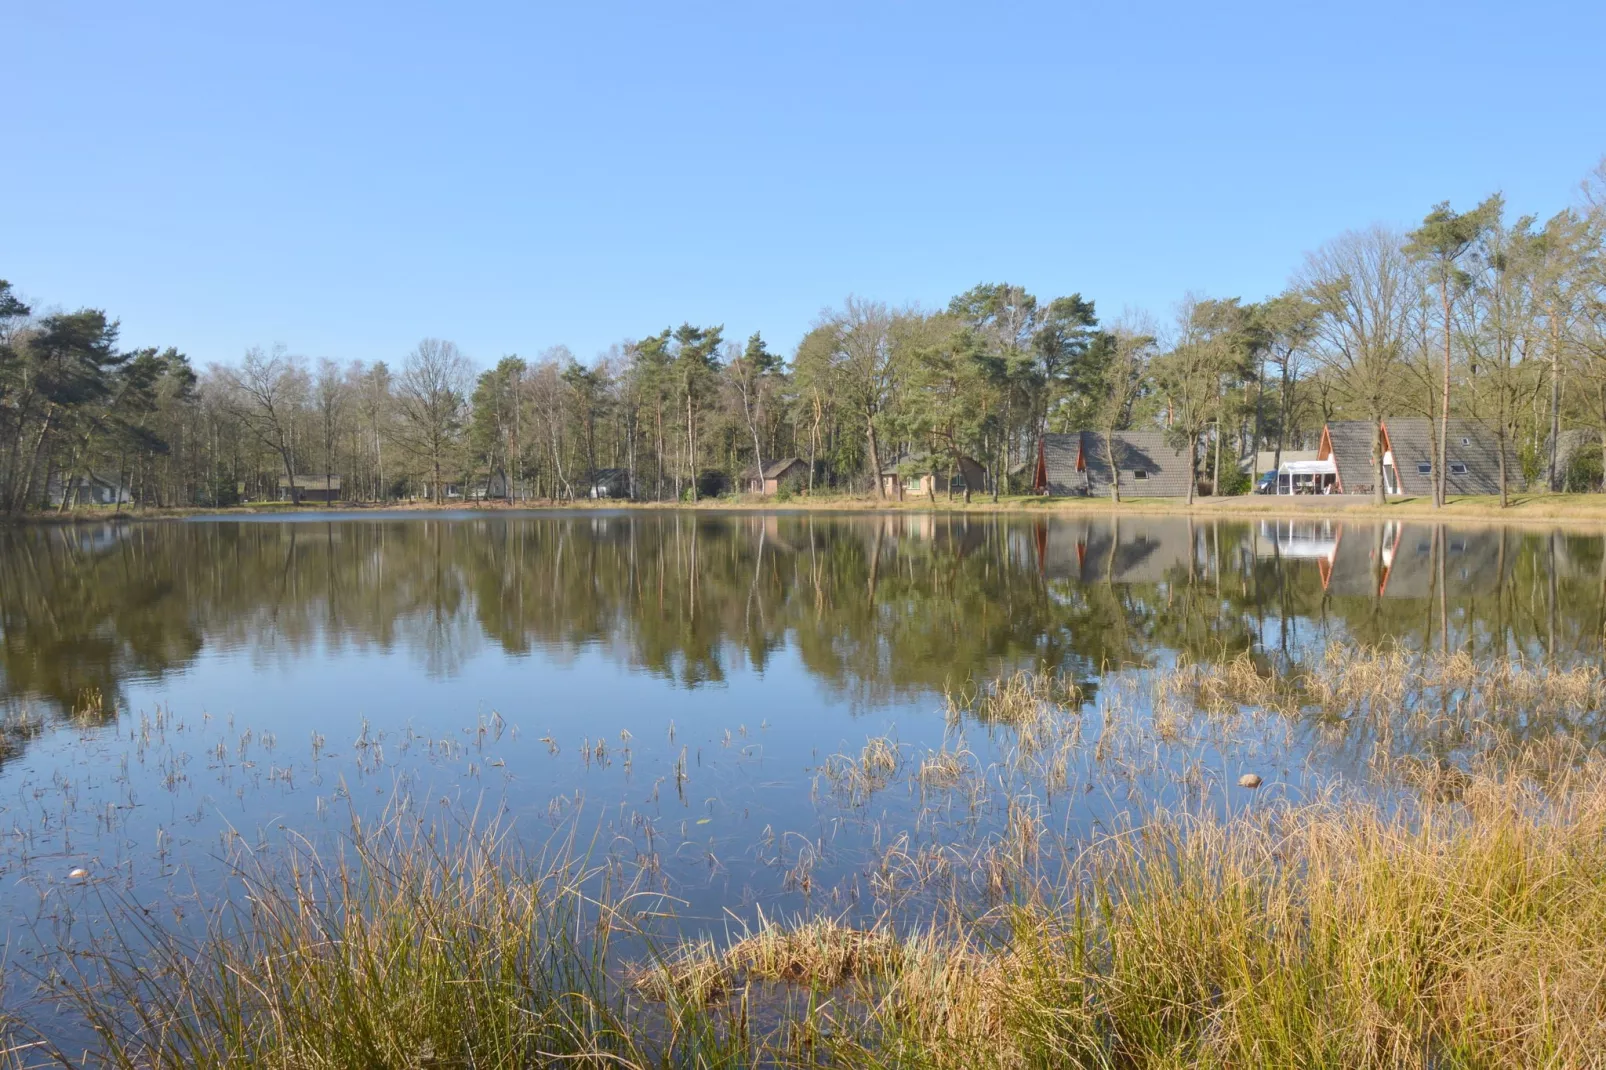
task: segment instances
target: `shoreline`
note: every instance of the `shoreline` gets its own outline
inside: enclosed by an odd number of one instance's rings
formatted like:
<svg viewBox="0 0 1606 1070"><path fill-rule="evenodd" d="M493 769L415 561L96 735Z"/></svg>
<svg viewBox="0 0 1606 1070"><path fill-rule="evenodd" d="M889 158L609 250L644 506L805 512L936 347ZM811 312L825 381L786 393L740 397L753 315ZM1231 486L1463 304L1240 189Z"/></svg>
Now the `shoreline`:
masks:
<svg viewBox="0 0 1606 1070"><path fill-rule="evenodd" d="M0 520L0 525L43 526L212 518L287 516L313 514L355 518L377 514L680 511L785 513L843 513L992 514L1042 518L1096 515L1202 516L1218 519L1363 519L1516 524L1559 523L1606 526L1606 494L1523 494L1511 495L1509 507L1502 509L1494 496L1453 498L1439 510L1427 498L1399 497L1379 506L1368 499L1301 498L1250 495L1196 499L1192 506L1176 499L1138 498L1115 503L1107 499L1004 496L996 502L982 496L968 504L960 500L913 498L902 501L843 495L780 502L753 496L707 499L696 502L603 500L466 501L440 504L424 501L376 503L340 503L325 508L317 504L264 503L220 508L188 507L80 508L64 513L32 513Z"/></svg>

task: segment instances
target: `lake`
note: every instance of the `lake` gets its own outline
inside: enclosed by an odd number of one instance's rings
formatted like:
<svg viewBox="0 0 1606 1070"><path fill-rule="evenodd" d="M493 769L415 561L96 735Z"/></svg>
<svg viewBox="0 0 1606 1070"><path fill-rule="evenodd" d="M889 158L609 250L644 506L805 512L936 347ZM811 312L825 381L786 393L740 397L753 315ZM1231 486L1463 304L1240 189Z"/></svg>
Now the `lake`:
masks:
<svg viewBox="0 0 1606 1070"><path fill-rule="evenodd" d="M590 512L274 516L0 530L0 833L0 906L11 930L14 965L37 969L111 897L181 917L220 885L234 852L337 835L350 821L407 805L503 823L526 843L576 842L674 896L681 926L717 930L760 912L827 910L847 915L917 910L937 868L949 883L980 879L955 861L1005 828L1023 789L1037 802L1036 820L1072 840L1098 834L1142 807L1199 805L1224 811L1323 791L1398 796L1407 789L1378 759L1380 720L1264 715L1169 722L1154 681L1178 662L1321 670L1332 650L1357 646L1470 656L1474 664L1597 664L1606 620L1606 544L1598 532L1316 520L1225 520L1154 516L1030 518L966 514ZM1016 672L1057 673L1080 717L1052 738L1031 743L978 711L977 691ZM949 753L981 774L967 793L877 789L867 746L883 740L894 764ZM1390 755L1441 764L1471 760L1488 725L1381 721ZM1601 724L1592 708L1562 724L1518 715L1499 727L1507 740L1567 733L1593 747ZM1024 782L1012 758L1029 749L1054 758ZM1258 793L1235 786L1245 771L1265 778Z"/></svg>

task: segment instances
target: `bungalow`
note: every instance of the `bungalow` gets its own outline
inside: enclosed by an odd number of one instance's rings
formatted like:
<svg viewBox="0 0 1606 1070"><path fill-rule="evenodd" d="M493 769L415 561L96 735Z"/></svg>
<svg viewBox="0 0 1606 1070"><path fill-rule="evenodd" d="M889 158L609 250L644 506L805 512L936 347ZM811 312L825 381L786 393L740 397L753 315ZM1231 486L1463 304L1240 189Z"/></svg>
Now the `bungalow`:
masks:
<svg viewBox="0 0 1606 1070"><path fill-rule="evenodd" d="M744 489L753 494L772 495L778 493L783 483L795 481L798 485L806 485L809 471L808 462L794 456L776 460L770 463L760 472L756 466L747 470L743 477Z"/></svg>
<svg viewBox="0 0 1606 1070"><path fill-rule="evenodd" d="M322 503L328 503L340 500L342 484L341 476L325 475L314 476L297 474L294 478L294 493L292 493L290 480L282 474L278 479L279 500Z"/></svg>
<svg viewBox="0 0 1606 1070"><path fill-rule="evenodd" d="M52 475L47 484L47 499L51 508L60 508L64 500L71 506L94 504L102 505L127 504L133 500L129 488L119 476L91 472L77 474L64 480L59 474Z"/></svg>
<svg viewBox="0 0 1606 1070"><path fill-rule="evenodd" d="M630 496L630 473L626 468L609 467L596 469L584 483L586 496L592 499L626 498Z"/></svg>
<svg viewBox="0 0 1606 1070"><path fill-rule="evenodd" d="M900 457L882 466L880 475L884 494L896 497L974 492L985 493L990 488L986 468L973 457L961 455L955 460L948 457L916 455Z"/></svg>
<svg viewBox="0 0 1606 1070"><path fill-rule="evenodd" d="M1084 431L1061 434L1044 434L1040 440L1038 465L1033 490L1053 496L1107 496L1114 481L1123 495L1146 497L1186 497L1192 476L1186 449L1169 444L1164 431L1117 431L1107 437L1102 432ZM1113 476L1108 458L1113 451L1115 463Z"/></svg>
<svg viewBox="0 0 1606 1070"><path fill-rule="evenodd" d="M1430 496L1434 486L1434 423L1426 418L1392 418L1382 421L1381 436L1384 493L1394 495ZM1495 436L1475 420L1451 419L1448 430L1446 488L1451 495L1491 495L1499 493L1500 446ZM1377 480L1374 447L1378 428L1371 421L1336 421L1324 426L1317 459L1331 464L1332 488L1336 493L1372 494ZM1521 482L1520 468L1508 446L1506 453L1508 482L1515 488Z"/></svg>

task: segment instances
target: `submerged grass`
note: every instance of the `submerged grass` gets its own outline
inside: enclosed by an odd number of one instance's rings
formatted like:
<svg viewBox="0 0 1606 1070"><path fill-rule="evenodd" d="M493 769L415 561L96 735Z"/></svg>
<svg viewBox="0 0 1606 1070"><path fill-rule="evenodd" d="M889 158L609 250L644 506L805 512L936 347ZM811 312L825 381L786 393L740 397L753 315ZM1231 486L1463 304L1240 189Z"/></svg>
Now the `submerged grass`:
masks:
<svg viewBox="0 0 1606 1070"><path fill-rule="evenodd" d="M1280 675L1247 657L1216 666L1182 666L1155 677L1155 721L1214 723L1247 710L1408 727L1435 738L1487 732L1486 759L1456 765L1454 792L1426 791L1402 804L1324 799L1296 804L1263 795L1236 811L1219 794L1198 809L1148 810L1092 840L1059 839L1028 786L1010 796L1001 833L974 857L955 860L987 894L873 922L812 914L663 944L669 906L568 838L533 856L497 832L396 814L321 853L305 846L277 864L241 867L239 893L193 938L132 907L108 940L76 949L52 989L100 1038L91 1061L118 1067L605 1067L842 1066L958 1068L1256 1066L1424 1067L1606 1067L1606 761L1573 743L1564 760L1538 761L1490 725L1554 723L1560 735L1598 715L1606 694L1599 670L1477 665L1458 656L1338 650L1309 674ZM952 786L990 775L961 741L923 755L876 736L857 754L835 756L820 773L840 793L861 799L901 778L911 798L952 798ZM1010 677L981 692L965 711L1045 744L1030 752L1047 783L1082 719L1075 692L1050 677Z"/></svg>

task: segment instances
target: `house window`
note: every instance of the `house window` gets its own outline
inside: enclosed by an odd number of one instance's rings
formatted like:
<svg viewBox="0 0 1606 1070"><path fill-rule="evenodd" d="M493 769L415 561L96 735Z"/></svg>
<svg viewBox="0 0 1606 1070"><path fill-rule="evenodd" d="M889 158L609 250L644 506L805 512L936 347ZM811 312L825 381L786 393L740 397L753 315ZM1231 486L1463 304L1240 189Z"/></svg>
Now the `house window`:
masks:
<svg viewBox="0 0 1606 1070"><path fill-rule="evenodd" d="M1148 478L1148 474L1146 470L1139 469L1132 472L1134 480L1145 480Z"/></svg>
<svg viewBox="0 0 1606 1070"><path fill-rule="evenodd" d="M1451 474L1460 475L1465 475L1468 471L1467 467L1464 462L1455 461L1450 463L1450 470Z"/></svg>
<svg viewBox="0 0 1606 1070"><path fill-rule="evenodd" d="M1462 447L1470 447L1471 445L1470 437L1462 437L1461 441Z"/></svg>
<svg viewBox="0 0 1606 1070"><path fill-rule="evenodd" d="M1419 474L1428 475L1432 473L1432 466L1430 462L1420 462L1417 466Z"/></svg>

